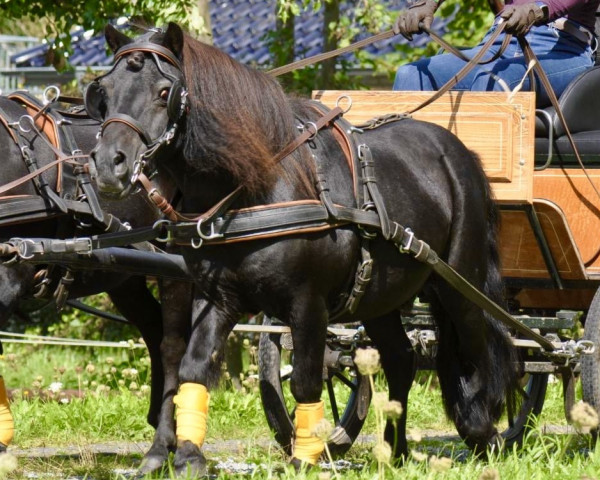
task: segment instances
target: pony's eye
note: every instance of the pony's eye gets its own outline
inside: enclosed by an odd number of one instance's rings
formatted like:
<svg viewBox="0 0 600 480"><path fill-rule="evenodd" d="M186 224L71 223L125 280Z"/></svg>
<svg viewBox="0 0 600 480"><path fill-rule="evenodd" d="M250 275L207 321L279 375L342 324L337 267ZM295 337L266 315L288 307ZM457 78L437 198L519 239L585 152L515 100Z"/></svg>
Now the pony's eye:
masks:
<svg viewBox="0 0 600 480"><path fill-rule="evenodd" d="M165 88L161 90L159 94L160 99L166 102L169 96L170 90L169 88Z"/></svg>

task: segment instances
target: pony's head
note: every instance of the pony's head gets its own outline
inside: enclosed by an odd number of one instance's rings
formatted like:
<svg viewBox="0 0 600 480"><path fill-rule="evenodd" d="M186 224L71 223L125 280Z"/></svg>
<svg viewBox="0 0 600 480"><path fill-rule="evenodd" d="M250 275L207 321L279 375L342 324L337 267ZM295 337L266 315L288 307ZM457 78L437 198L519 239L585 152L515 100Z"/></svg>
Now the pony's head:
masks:
<svg viewBox="0 0 600 480"><path fill-rule="evenodd" d="M177 25L171 23L166 31L153 30L133 40L110 25L105 28L106 41L115 55L115 63L109 72L95 79L85 90L85 104L89 115L102 122L101 136L92 154L91 169L95 176L100 192L110 197L120 198L130 194L137 175L145 169L152 171L155 153L170 143L176 135L179 125L184 121L186 92L181 62L183 33Z"/></svg>
<svg viewBox="0 0 600 480"><path fill-rule="evenodd" d="M276 79L267 74L243 65L215 47L199 42L183 32L179 26L171 23L165 31L149 32L134 40L108 26L106 30L107 43L115 53L115 64L111 71L97 79L86 91L86 103L89 113L103 120L102 136L92 155L100 190L114 197L124 197L131 191L138 169L146 168L150 171L157 166L169 171L180 185L185 182L181 176L205 182L205 190L217 185L222 193L240 186L253 197L262 196L280 178L295 179L302 177L306 162L297 161L309 153L295 152L288 161L274 164L272 159L297 136L297 121L294 116L295 103L290 101ZM303 191L309 192L311 186L302 186Z"/></svg>

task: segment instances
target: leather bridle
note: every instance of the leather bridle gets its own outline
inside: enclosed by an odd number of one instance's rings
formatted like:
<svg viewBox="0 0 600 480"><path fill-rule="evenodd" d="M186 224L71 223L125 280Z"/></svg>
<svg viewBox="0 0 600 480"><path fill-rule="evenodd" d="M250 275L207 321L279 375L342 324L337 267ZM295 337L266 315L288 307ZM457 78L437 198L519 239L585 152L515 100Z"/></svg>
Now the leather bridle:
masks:
<svg viewBox="0 0 600 480"><path fill-rule="evenodd" d="M102 123L99 136L101 137L109 124L120 123L135 131L147 148L134 162L132 175L130 179L131 184L137 183L140 176L150 164L150 160L159 148L170 143L175 136L177 129L184 117L187 107L187 91L184 80L168 72L162 65L160 59L164 59L178 70L183 75L181 63L177 57L168 49L160 45L149 42L135 44L129 44L119 49L115 54L115 62L111 70L95 79L86 89L84 97L85 105L89 115ZM122 58L130 53L137 51L150 54L154 61L160 73L172 83L167 101L167 111L169 120L162 133L153 139L142 124L136 119L125 113L116 113L105 118L101 109L101 88L99 80L113 72Z"/></svg>

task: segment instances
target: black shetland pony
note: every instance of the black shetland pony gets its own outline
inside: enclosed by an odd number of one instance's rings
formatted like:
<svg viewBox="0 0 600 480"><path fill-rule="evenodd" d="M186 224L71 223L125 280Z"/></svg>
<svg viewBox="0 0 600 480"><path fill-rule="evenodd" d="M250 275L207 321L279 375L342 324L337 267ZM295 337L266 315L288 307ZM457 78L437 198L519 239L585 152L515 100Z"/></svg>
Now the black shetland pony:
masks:
<svg viewBox="0 0 600 480"><path fill-rule="evenodd" d="M145 277L125 275L118 272L96 271L75 271L75 278L68 290L69 298L78 298L106 291L121 314L139 329L149 351L151 362L151 398L147 421L157 429L154 442L142 466L142 471L155 469L162 464L175 444L172 397L178 386L177 373L189 332L189 320L191 313L191 283L164 279L160 283L160 305L148 289ZM22 302L33 298L39 279L35 276L40 267L24 263L7 266L0 264L0 325L4 325ZM4 241L14 237L68 238L77 235L88 235L101 232L90 227L82 228L75 219L66 214L28 222L10 221L0 228L0 239ZM134 226L152 225L159 217L159 212L139 194L129 203L101 201L102 210ZM0 172L0 186L25 176L28 172L21 151L5 126L0 125L0 157L3 163ZM84 153L89 153L95 145L99 124L88 117L69 117L71 133L78 148ZM39 168L55 160L55 154L41 136L32 133L27 144L32 157L36 159ZM10 207L11 197L40 195L31 180L9 191L0 199L4 214ZM5 97L0 97L0 106L11 122L28 113L22 105ZM53 190L57 184L57 168L42 173L43 179ZM48 279L52 287L46 301L51 302L57 278L50 272ZM64 271L56 267L54 271L60 277ZM172 182L162 187L173 191Z"/></svg>
<svg viewBox="0 0 600 480"><path fill-rule="evenodd" d="M275 165L273 160L299 133L298 125L317 121L319 114L305 101L288 98L274 78L238 63L215 48L195 41L172 23L165 32L150 32L134 40L107 26L106 39L118 59L110 72L98 79L86 101L105 122L101 139L92 154L98 188L113 198L123 198L134 188L131 177L136 164L156 170L159 177L170 174L183 194L183 212L205 212L238 187L242 190L232 207L239 208L317 198L315 157L327 181L335 204L356 207L350 172L341 147L327 128ZM180 368L180 390L176 398L178 447L175 458L175 469L204 472L206 463L201 451L208 408L208 390L214 385L227 336L242 313L262 311L291 326L294 349L291 389L296 402L296 434L292 463L315 463L323 447L310 433L323 414L321 401L323 358L329 314L342 294L350 290L360 258L361 238L358 227L347 225L322 231L183 249L183 254L196 282L192 336ZM500 441L494 423L500 417L505 399L512 398L516 383L515 356L504 328L431 272L429 267L404 254L380 235L371 241L373 264L372 281L354 314L347 314L338 321L362 321L380 354L391 397L405 405L413 377L413 355L397 311L420 294L431 304L440 332L438 370L446 411L469 446L480 451ZM496 212L486 177L478 161L452 133L432 124L405 119L358 135L358 142L368 145L373 156L377 180L390 218L412 229L460 273L492 299L501 303L501 289L496 240ZM406 455L405 412L400 421L395 455ZM183 85L188 86L187 107L178 108ZM392 445L393 430L389 424L385 436ZM169 141L160 141L173 129L176 135Z"/></svg>

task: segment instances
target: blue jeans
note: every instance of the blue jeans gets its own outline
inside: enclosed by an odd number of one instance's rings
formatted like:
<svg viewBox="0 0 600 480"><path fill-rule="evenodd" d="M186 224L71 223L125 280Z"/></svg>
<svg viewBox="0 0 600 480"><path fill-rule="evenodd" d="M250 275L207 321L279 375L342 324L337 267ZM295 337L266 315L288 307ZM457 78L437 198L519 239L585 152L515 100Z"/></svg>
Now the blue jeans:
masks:
<svg viewBox="0 0 600 480"><path fill-rule="evenodd" d="M556 95L559 96L576 76L593 66L593 53L591 47L565 32L548 25L531 28L526 38L538 59L550 82ZM454 86L452 90L482 91L503 90L503 86L496 79L501 78L511 90L521 81L527 71L522 51L517 40L513 37L508 47L500 58L489 64L475 66L461 81ZM393 90L424 91L438 90L465 65L464 61L451 54L445 53L401 66L397 71ZM536 102L538 107L550 105L549 97L536 78ZM479 45L462 52L469 58L473 57L495 29L495 24L488 32ZM500 34L483 59L489 58L500 49L504 35ZM522 90L526 91L530 90L529 77L524 82Z"/></svg>

